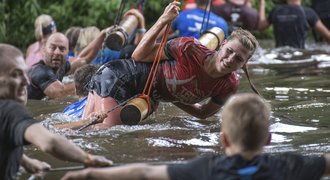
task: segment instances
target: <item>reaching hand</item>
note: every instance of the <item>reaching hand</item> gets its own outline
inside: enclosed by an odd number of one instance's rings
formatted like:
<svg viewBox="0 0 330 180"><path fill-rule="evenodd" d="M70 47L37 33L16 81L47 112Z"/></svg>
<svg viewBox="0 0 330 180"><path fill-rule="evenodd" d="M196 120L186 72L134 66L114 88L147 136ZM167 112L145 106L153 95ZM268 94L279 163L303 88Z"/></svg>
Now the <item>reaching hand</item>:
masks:
<svg viewBox="0 0 330 180"><path fill-rule="evenodd" d="M107 116L107 113L103 112L95 112L91 113L88 117L89 121L88 119L88 124L93 125L93 124L102 123Z"/></svg>
<svg viewBox="0 0 330 180"><path fill-rule="evenodd" d="M110 160L109 160L103 156L93 155L89 154L88 153L87 158L84 163L85 167L104 167L113 165L113 162Z"/></svg>
<svg viewBox="0 0 330 180"><path fill-rule="evenodd" d="M40 161L36 159L30 158L26 156L23 158L22 165L26 171L32 174L34 174L44 172L50 169L51 167L48 163L41 161Z"/></svg>
<svg viewBox="0 0 330 180"><path fill-rule="evenodd" d="M139 21L138 28L145 28L145 20L143 14L137 9L131 9L127 11L124 15L124 17L128 16L129 15L134 15L138 20Z"/></svg>
<svg viewBox="0 0 330 180"><path fill-rule="evenodd" d="M162 14L161 18L164 19L165 22L169 23L175 19L179 14L180 9L180 5L181 3L176 1L171 3L165 8L165 9L163 14Z"/></svg>
<svg viewBox="0 0 330 180"><path fill-rule="evenodd" d="M101 33L101 34L105 34L112 31L114 28L114 26L109 26L111 27L108 27L102 30Z"/></svg>

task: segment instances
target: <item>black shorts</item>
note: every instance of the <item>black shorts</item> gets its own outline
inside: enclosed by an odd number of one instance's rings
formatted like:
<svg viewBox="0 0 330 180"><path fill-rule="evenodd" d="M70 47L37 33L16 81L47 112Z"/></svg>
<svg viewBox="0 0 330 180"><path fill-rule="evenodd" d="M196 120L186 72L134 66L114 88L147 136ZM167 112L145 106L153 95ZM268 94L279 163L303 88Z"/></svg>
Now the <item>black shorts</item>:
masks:
<svg viewBox="0 0 330 180"><path fill-rule="evenodd" d="M118 104L120 104L130 98L137 95L142 93L150 71L152 64L150 63L146 63L136 62L132 60L128 59L124 60L119 60L111 61L101 66L97 71L87 86L87 90L96 92L100 97L106 97L110 96L116 100Z"/></svg>

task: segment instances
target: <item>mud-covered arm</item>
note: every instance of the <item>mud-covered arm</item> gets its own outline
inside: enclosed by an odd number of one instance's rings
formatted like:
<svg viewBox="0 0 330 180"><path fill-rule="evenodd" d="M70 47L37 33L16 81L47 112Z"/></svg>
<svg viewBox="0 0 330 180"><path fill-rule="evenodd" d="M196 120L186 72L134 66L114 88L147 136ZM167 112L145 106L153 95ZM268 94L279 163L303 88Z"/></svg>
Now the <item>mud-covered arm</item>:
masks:
<svg viewBox="0 0 330 180"><path fill-rule="evenodd" d="M172 103L187 113L193 116L201 119L205 119L213 115L219 111L222 106L209 100L207 103L203 104L198 103L190 105L189 104L185 104L178 102Z"/></svg>
<svg viewBox="0 0 330 180"><path fill-rule="evenodd" d="M165 26L171 22L178 16L180 9L179 5L181 4L178 2L172 2L174 3L170 3L165 9L164 12L156 22L145 34L135 50L132 55L132 58L136 61L147 62L151 62L155 59L158 48L160 44L156 42L157 38L159 34ZM160 60L167 59L167 58L163 50L162 49L161 55L162 53Z"/></svg>
<svg viewBox="0 0 330 180"><path fill-rule="evenodd" d="M151 179L164 180L168 180L170 179L169 175L167 171L167 166L165 165L161 165L155 166L144 164L133 164L129 165L117 167L107 168L90 168L80 171L73 171L66 174L61 180L106 180L110 179L123 180L139 180L143 179L147 180Z"/></svg>

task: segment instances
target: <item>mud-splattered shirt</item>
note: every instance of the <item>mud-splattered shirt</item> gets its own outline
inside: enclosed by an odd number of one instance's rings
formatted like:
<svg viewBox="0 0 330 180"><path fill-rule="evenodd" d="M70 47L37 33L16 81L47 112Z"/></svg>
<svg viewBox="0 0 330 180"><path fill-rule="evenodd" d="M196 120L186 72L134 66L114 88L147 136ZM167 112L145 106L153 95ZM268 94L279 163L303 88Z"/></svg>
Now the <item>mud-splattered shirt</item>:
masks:
<svg viewBox="0 0 330 180"><path fill-rule="evenodd" d="M198 40L190 37L183 37L170 40L165 47L165 52L170 60L162 61L158 70L157 79L155 83L156 93L161 100L174 102L176 101L187 104L191 104L196 103L211 97L214 102L221 104L226 98L237 90L239 83L239 79L235 71L229 74L220 78L212 78L203 70L204 62L208 56L213 54L214 52L200 44Z"/></svg>

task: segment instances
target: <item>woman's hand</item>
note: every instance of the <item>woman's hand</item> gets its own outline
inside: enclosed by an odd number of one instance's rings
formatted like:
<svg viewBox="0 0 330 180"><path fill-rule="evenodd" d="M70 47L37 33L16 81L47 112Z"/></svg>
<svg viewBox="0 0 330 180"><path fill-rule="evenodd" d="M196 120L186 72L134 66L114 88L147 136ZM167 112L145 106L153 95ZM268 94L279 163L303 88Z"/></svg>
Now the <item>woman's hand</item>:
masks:
<svg viewBox="0 0 330 180"><path fill-rule="evenodd" d="M170 3L165 9L163 14L161 15L160 19L162 19L166 22L169 23L173 21L179 14L180 10L180 5L181 3L176 1L171 3Z"/></svg>

